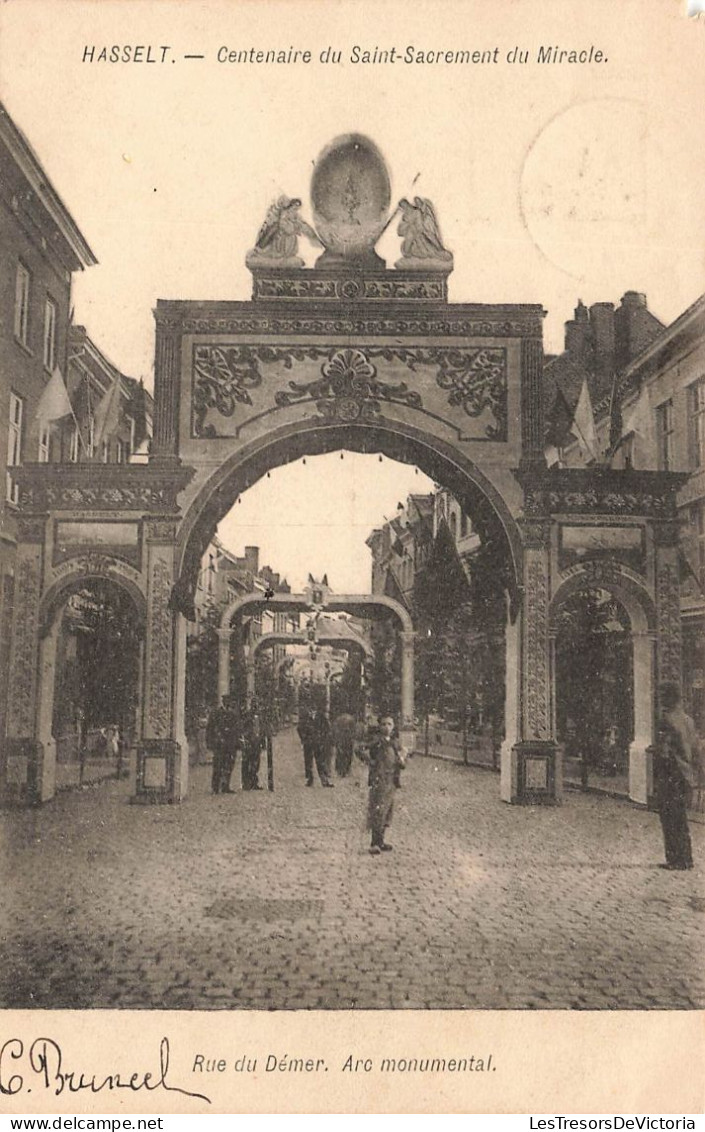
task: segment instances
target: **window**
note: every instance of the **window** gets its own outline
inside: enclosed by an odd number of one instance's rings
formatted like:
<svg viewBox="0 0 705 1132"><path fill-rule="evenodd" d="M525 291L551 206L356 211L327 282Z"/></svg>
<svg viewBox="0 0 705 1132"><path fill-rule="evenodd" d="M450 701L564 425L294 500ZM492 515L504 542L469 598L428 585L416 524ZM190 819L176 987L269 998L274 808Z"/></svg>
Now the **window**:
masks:
<svg viewBox="0 0 705 1132"><path fill-rule="evenodd" d="M15 300L14 331L15 336L25 347L28 343L29 298L30 290L30 274L27 268L20 262L17 267Z"/></svg>
<svg viewBox="0 0 705 1132"><path fill-rule="evenodd" d="M70 437L69 456L69 460L72 462L78 462L79 456L80 440L78 426L75 425Z"/></svg>
<svg viewBox="0 0 705 1132"><path fill-rule="evenodd" d="M122 440L117 439L116 444L116 462L120 464L124 463L124 451L123 444Z"/></svg>
<svg viewBox="0 0 705 1132"><path fill-rule="evenodd" d="M38 462L43 463L48 463L50 455L50 424L41 422L40 427L38 449Z"/></svg>
<svg viewBox="0 0 705 1132"><path fill-rule="evenodd" d="M625 437L620 447L623 460L623 467L626 469L634 469L635 447L635 434L632 432Z"/></svg>
<svg viewBox="0 0 705 1132"><path fill-rule="evenodd" d="M44 332L43 353L44 366L49 372L53 372L56 364L56 342L57 310L55 302L51 299L47 298L45 306Z"/></svg>
<svg viewBox="0 0 705 1132"><path fill-rule="evenodd" d="M101 458L103 463L109 463L109 440L102 440L101 453Z"/></svg>
<svg viewBox="0 0 705 1132"><path fill-rule="evenodd" d="M22 447L23 412L23 400L11 391L10 396L9 433L8 440L7 463L8 469L17 466L21 463ZM9 469L6 473L6 500L17 505L19 497L18 485L13 483Z"/></svg>
<svg viewBox="0 0 705 1132"><path fill-rule="evenodd" d="M698 580L701 586L705 586L705 501L701 500L690 507L690 522L696 549L695 561Z"/></svg>
<svg viewBox="0 0 705 1132"><path fill-rule="evenodd" d="M674 446L673 401L669 400L656 408L656 425L658 452L658 470L672 470L674 463Z"/></svg>
<svg viewBox="0 0 705 1132"><path fill-rule="evenodd" d="M468 517L464 511L461 511L460 522L460 534L461 538L465 538L468 534Z"/></svg>
<svg viewBox="0 0 705 1132"><path fill-rule="evenodd" d="M456 539L457 535L457 517L454 511L449 515L449 525L451 534L454 540Z"/></svg>
<svg viewBox="0 0 705 1132"><path fill-rule="evenodd" d="M702 378L688 388L691 461L694 468L698 469L705 467L705 378Z"/></svg>

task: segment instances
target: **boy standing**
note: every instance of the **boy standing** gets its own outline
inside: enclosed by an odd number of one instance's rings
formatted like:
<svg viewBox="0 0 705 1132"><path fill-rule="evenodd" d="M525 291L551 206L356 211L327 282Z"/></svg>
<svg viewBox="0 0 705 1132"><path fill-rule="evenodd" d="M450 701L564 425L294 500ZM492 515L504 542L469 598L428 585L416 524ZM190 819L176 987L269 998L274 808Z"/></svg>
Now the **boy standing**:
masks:
<svg viewBox="0 0 705 1132"><path fill-rule="evenodd" d="M378 735L369 748L369 778L368 826L371 832L371 841L370 854L377 855L384 851L390 851L393 847L385 842L384 835L392 817L395 788L395 777L405 764L403 756L396 740L392 738L395 723L390 716L380 718Z"/></svg>

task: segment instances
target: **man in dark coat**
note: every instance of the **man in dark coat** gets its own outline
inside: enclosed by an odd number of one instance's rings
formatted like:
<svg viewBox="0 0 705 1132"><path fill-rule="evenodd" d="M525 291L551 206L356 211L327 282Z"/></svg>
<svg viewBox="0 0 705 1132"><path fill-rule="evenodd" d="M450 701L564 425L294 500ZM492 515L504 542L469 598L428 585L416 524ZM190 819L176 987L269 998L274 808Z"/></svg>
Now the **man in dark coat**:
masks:
<svg viewBox="0 0 705 1132"><path fill-rule="evenodd" d="M312 756L315 761L319 777L323 786L330 787L334 785L330 777L330 771L333 741L330 721L325 711L320 708L315 708L309 715L309 730L310 748ZM310 783L308 779L309 770L307 768L307 784L312 785L313 781L312 767L310 767Z"/></svg>
<svg viewBox="0 0 705 1132"><path fill-rule="evenodd" d="M262 789L259 783L259 773L261 753L266 741L266 735L261 716L254 701L250 706L244 718L242 727L243 739L241 771L242 790L258 790Z"/></svg>
<svg viewBox="0 0 705 1132"><path fill-rule="evenodd" d="M333 723L333 739L336 753L335 760L336 773L342 777L349 775L351 767L356 730L356 722L354 716L346 712L337 716Z"/></svg>
<svg viewBox="0 0 705 1132"><path fill-rule="evenodd" d="M210 715L206 731L206 742L213 754L211 791L216 794L233 792L230 786L230 780L238 749L242 744L240 720L229 695L223 695L222 705L213 709Z"/></svg>
<svg viewBox="0 0 705 1132"><path fill-rule="evenodd" d="M297 732L301 741L304 759L305 777L306 786L313 786L314 782L313 775L313 753L311 723L311 714L308 709L300 707L297 728Z"/></svg>
<svg viewBox="0 0 705 1132"><path fill-rule="evenodd" d="M379 723L378 735L369 746L369 772L368 827L371 832L371 841L370 854L377 855L384 851L390 851L393 847L385 842L385 832L392 818L395 789L395 778L405 764L399 745L393 737L394 723L392 717L381 717Z"/></svg>
<svg viewBox="0 0 705 1132"><path fill-rule="evenodd" d="M693 867L692 852L687 816L687 810L698 773L699 761L699 742L693 721L682 709L680 691L676 685L668 684L660 689L661 714L654 760L654 783L656 800L663 832L666 861L661 867L670 870L685 870Z"/></svg>

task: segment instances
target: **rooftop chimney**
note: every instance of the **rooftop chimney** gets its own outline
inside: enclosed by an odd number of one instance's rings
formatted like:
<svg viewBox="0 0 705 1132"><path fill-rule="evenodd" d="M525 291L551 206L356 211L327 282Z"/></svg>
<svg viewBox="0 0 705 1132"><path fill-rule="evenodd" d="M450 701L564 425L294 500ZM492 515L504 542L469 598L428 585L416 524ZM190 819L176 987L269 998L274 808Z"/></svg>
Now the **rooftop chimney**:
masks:
<svg viewBox="0 0 705 1132"><path fill-rule="evenodd" d="M615 317L614 304L607 302L599 302L592 305L590 309L590 315L593 343L593 361L594 369L597 374L610 376L614 373L615 363Z"/></svg>
<svg viewBox="0 0 705 1132"><path fill-rule="evenodd" d="M620 368L626 365L647 346L654 336L654 325L656 321L648 310L646 295L635 291L628 291L623 295L620 306L615 313L616 337L616 353Z"/></svg>
<svg viewBox="0 0 705 1132"><path fill-rule="evenodd" d="M574 319L565 323L565 349L574 361L584 364L588 361L590 353L590 328L587 309L580 299L574 313Z"/></svg>

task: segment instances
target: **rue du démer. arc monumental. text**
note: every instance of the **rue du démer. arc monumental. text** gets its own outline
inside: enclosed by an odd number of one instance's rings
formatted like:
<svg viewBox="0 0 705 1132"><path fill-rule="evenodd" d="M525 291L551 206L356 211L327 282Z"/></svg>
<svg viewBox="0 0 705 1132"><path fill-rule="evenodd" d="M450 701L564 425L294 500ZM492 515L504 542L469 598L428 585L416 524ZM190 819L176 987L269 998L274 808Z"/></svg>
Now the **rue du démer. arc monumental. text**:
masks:
<svg viewBox="0 0 705 1132"><path fill-rule="evenodd" d="M11 648L7 790L30 803L49 801L55 793L56 744L51 732L61 611L72 593L91 579L109 579L130 597L143 630L133 800L177 802L188 795L188 750L184 729L186 631L201 557L219 522L239 496L270 469L303 456L346 449L380 454L416 466L454 494L495 556L506 588L506 694L500 782L501 798L513 803L561 801L561 759L555 740L554 640L556 612L570 597L591 586L611 592L630 616L634 653L634 735L629 754L629 791L634 802L649 803L656 683L680 680L679 565L675 497L683 477L673 473L601 469L546 469L542 395L542 306L534 304L450 304L446 292L454 257L443 246L433 204L419 196L392 206L388 171L377 146L361 135L346 135L330 143L315 163L311 186L312 227L301 217L299 198L280 197L271 207L246 261L254 281L251 301L159 300L156 307L155 423L148 465L29 464L14 470L20 493L16 600ZM134 531L133 554L122 555L87 538L68 555L56 553L60 524L79 520L82 524L118 522ZM563 527L615 527L614 552L566 566L558 555ZM414 748L414 627L408 615L399 621L402 643L401 739ZM374 247L393 219L402 238L400 259L388 268ZM334 596L329 607L373 616L381 598ZM639 528L642 549L639 563L619 555L623 528ZM299 611L310 605L311 594L278 594L268 599L277 609ZM298 255L300 240L312 241L321 251L309 269ZM223 615L221 653L227 653L230 618L243 607L243 598Z"/></svg>

